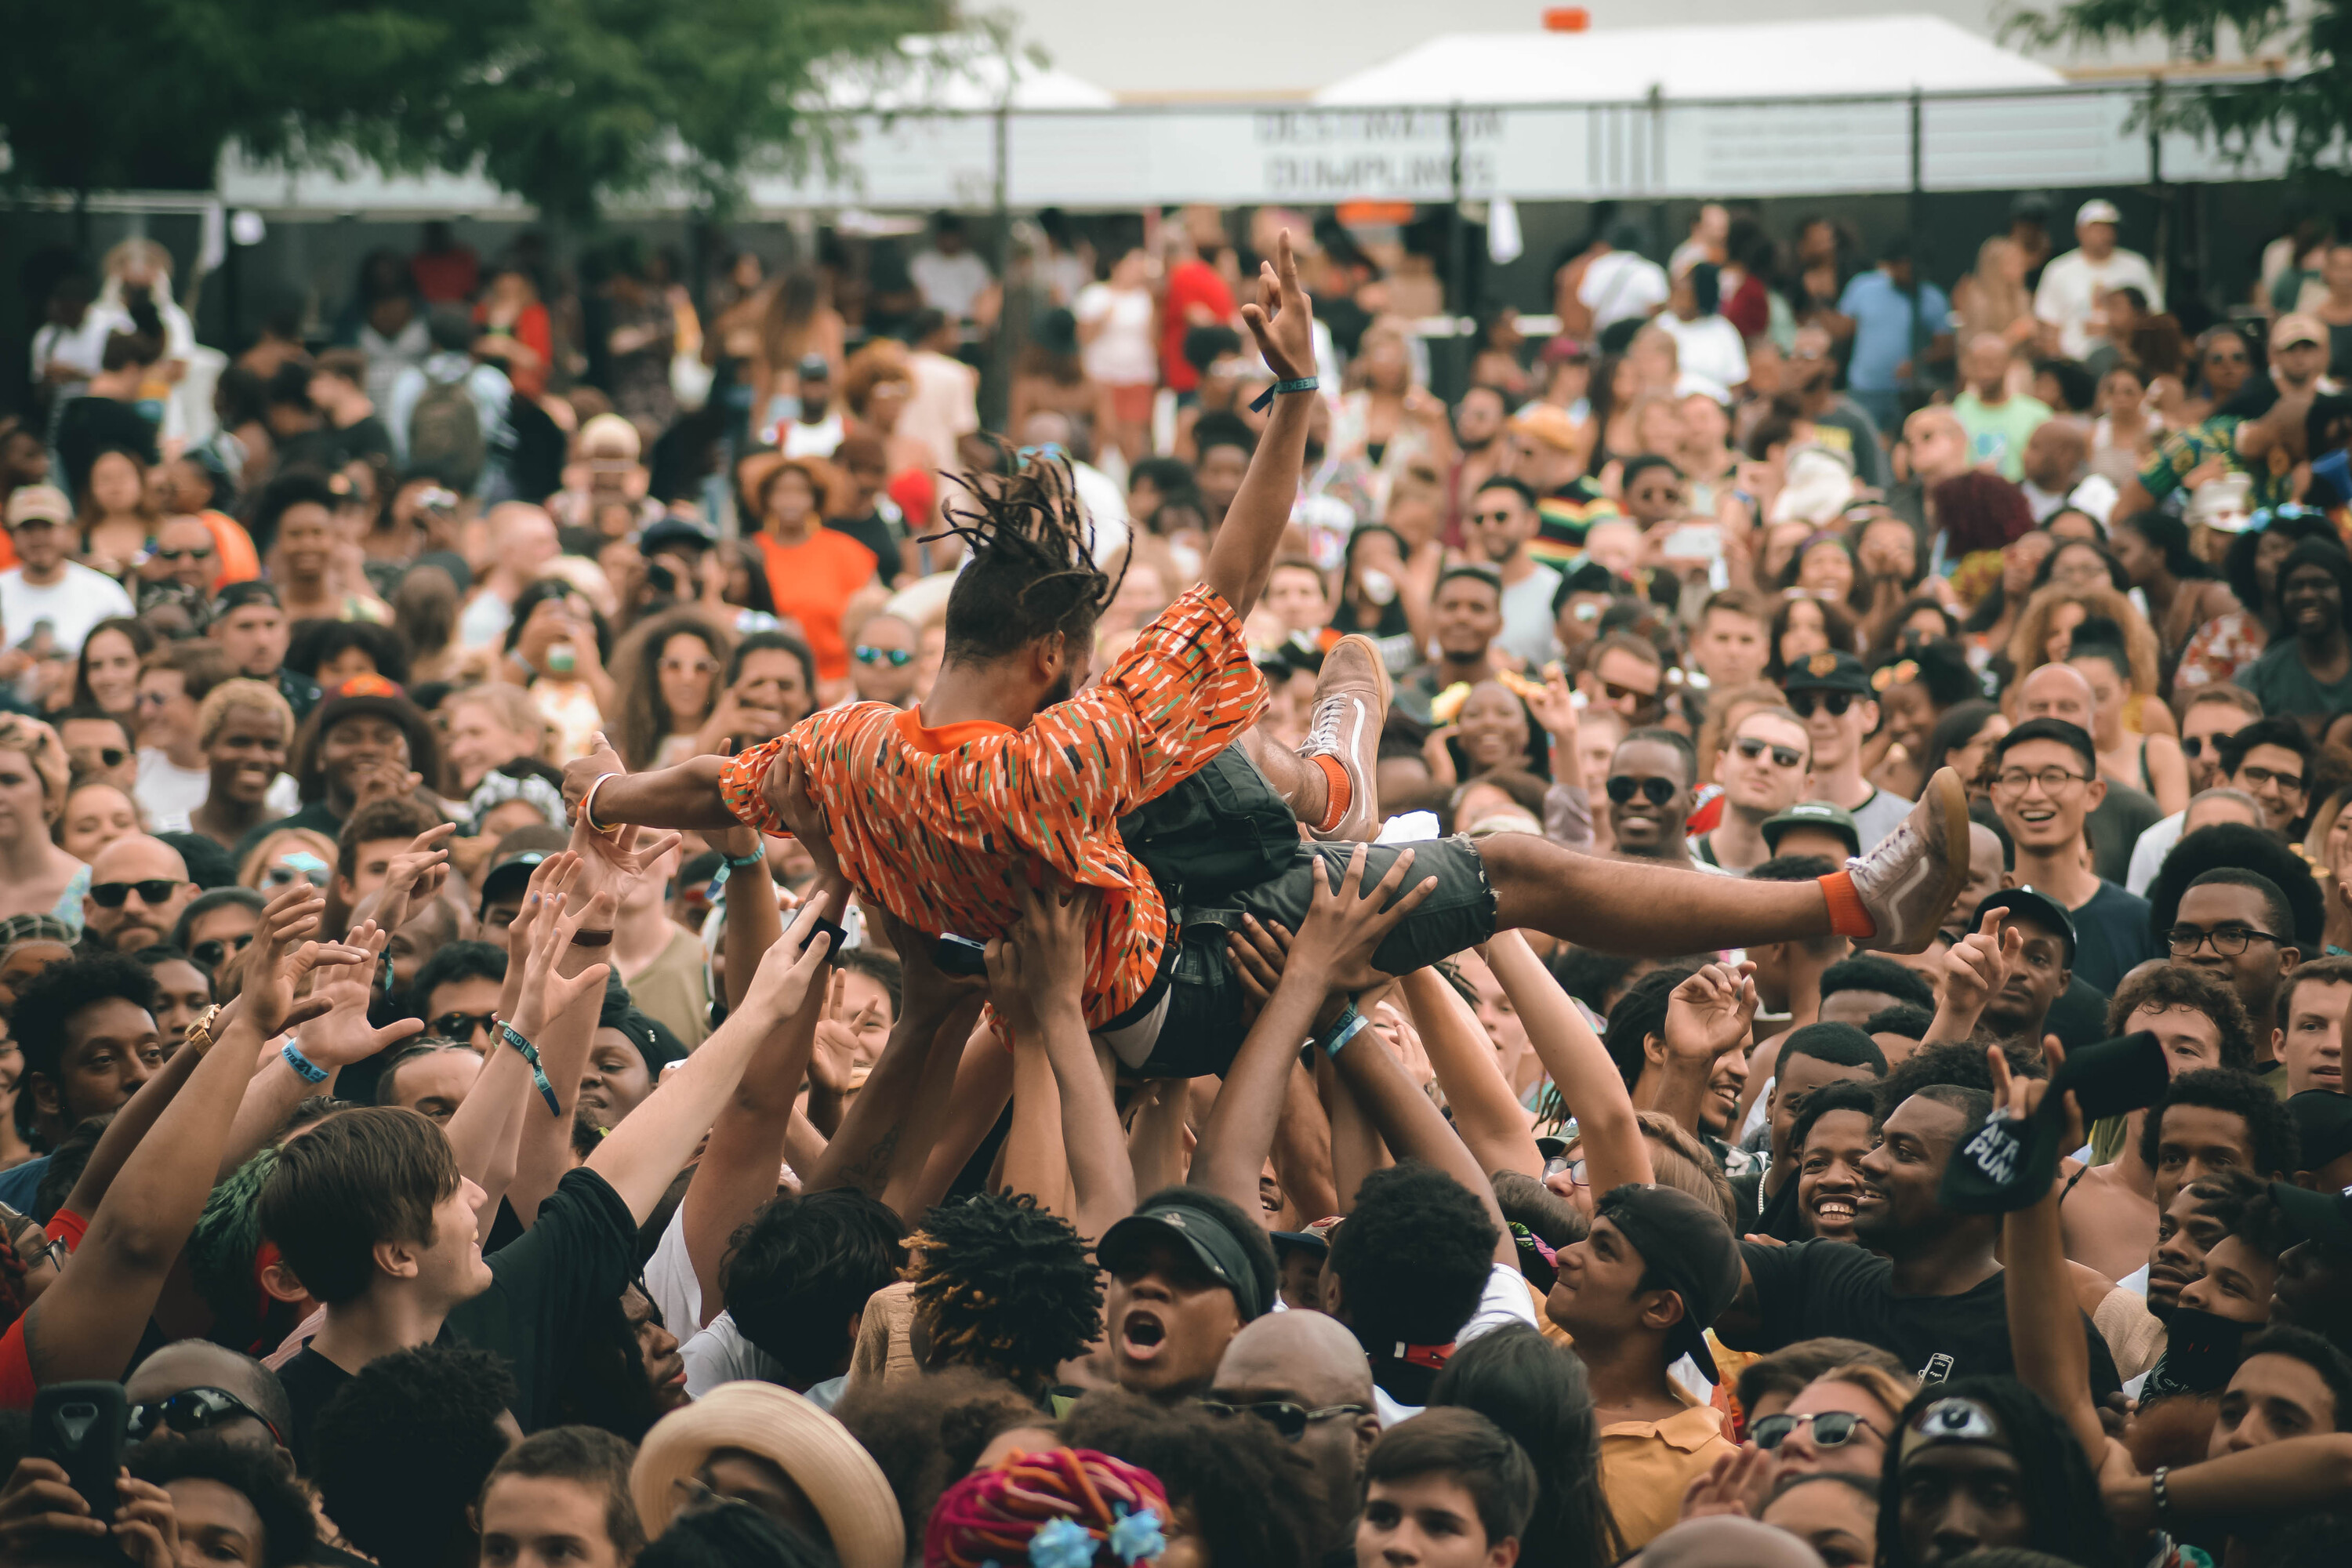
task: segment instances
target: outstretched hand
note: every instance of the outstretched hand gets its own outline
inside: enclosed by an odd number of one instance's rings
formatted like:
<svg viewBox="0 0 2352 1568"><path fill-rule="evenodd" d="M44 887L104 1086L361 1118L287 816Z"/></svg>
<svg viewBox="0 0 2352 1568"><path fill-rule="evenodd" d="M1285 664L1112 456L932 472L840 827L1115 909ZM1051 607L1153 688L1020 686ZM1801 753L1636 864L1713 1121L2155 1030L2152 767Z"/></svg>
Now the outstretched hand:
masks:
<svg viewBox="0 0 2352 1568"><path fill-rule="evenodd" d="M387 931L396 931L407 921L411 911L438 897L447 879L450 853L449 843L456 831L455 824L442 822L416 837L405 850L392 858L378 897L375 917Z"/></svg>
<svg viewBox="0 0 2352 1568"><path fill-rule="evenodd" d="M832 935L816 930L816 921L826 916L827 900L816 897L803 906L782 938L763 956L745 998L744 1008L756 1016L776 1021L790 1017L799 1011L832 946Z"/></svg>
<svg viewBox="0 0 2352 1568"><path fill-rule="evenodd" d="M308 943L295 961L315 964L320 969L313 988L313 998L326 1003L325 1014L304 1029L300 1044L303 1054L321 1068L350 1066L424 1031L424 1020L414 1017L397 1018L382 1029L372 1028L367 1019L379 961L391 933L370 920L353 930L345 942L338 944Z"/></svg>
<svg viewBox="0 0 2352 1568"><path fill-rule="evenodd" d="M545 895L528 895L541 900L537 912L538 932L524 958L523 984L513 1026L518 1033L536 1043L538 1033L551 1020L561 1016L587 994L603 994L611 969L608 963L592 963L570 977L560 973L560 961L581 929L610 929L617 906L611 891L600 891L593 895L559 891Z"/></svg>
<svg viewBox="0 0 2352 1568"><path fill-rule="evenodd" d="M1356 844L1336 890L1319 858L1315 864L1312 898L1308 912L1293 941L1285 965L1286 973L1303 969L1320 983L1324 991L1358 992L1390 982L1394 976L1373 966L1371 960L1381 942L1436 889L1438 878L1425 878L1410 891L1398 896L1416 853L1409 847L1400 852L1389 870L1368 893L1360 893L1369 857L1369 845Z"/></svg>
<svg viewBox="0 0 2352 1568"><path fill-rule="evenodd" d="M1017 1036L1036 1037L1045 1015L1058 1002L1077 1003L1083 994L1087 938L1100 905L1100 890L1090 887L1031 889L1025 878L1016 877L1013 890L1018 916L1008 933L987 943L987 963L991 1001Z"/></svg>
<svg viewBox="0 0 2352 1568"><path fill-rule="evenodd" d="M809 786L807 769L795 746L783 746L762 776L759 789L763 799L814 862L820 877L829 879L840 876L839 865L824 815Z"/></svg>
<svg viewBox="0 0 2352 1568"><path fill-rule="evenodd" d="M1296 258L1286 228L1278 235L1276 258L1261 262L1257 300L1242 306L1242 314L1266 363L1279 380L1303 379L1315 374L1317 363L1313 341L1311 302L1299 282Z"/></svg>
<svg viewBox="0 0 2352 1568"><path fill-rule="evenodd" d="M1717 963L1703 965L1671 992L1663 1033L1669 1055L1710 1064L1747 1042L1759 1005L1752 962L1736 965Z"/></svg>

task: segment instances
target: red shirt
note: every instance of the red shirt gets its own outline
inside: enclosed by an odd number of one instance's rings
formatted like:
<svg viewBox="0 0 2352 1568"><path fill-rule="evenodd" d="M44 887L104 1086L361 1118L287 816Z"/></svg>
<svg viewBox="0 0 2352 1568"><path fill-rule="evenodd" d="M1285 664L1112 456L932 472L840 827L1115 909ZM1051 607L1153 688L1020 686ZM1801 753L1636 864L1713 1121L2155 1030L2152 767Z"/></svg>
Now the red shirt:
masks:
<svg viewBox="0 0 2352 1568"><path fill-rule="evenodd" d="M1197 258L1179 264L1168 276L1164 306L1161 353L1163 383L1179 393L1196 390L1200 375L1182 356L1185 335L1195 323L1190 318L1192 306L1202 306L1220 324L1230 320L1237 307L1223 276L1209 263Z"/></svg>

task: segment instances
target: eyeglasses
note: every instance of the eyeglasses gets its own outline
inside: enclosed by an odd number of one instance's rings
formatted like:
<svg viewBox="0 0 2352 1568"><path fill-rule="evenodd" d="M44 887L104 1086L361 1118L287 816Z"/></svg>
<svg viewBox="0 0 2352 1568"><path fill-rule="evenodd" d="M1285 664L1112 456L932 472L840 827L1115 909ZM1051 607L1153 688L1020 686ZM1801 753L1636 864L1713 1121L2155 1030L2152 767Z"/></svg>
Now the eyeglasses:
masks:
<svg viewBox="0 0 2352 1568"><path fill-rule="evenodd" d="M1735 747L1742 757L1754 762L1769 750L1775 766L1784 769L1793 769L1802 762L1802 755L1793 748L1769 743L1755 737L1742 737L1735 742Z"/></svg>
<svg viewBox="0 0 2352 1568"><path fill-rule="evenodd" d="M1341 1416L1360 1416L1370 1413L1369 1406L1358 1404L1346 1404L1311 1409L1286 1401L1269 1401L1238 1405L1206 1400L1198 1402L1200 1409L1221 1418L1245 1414L1269 1425L1285 1439L1296 1443L1312 1423Z"/></svg>
<svg viewBox="0 0 2352 1568"><path fill-rule="evenodd" d="M152 907L162 905L186 883L163 878L125 882L92 883L88 889L89 895L100 908L112 909L121 908L134 889L144 903Z"/></svg>
<svg viewBox="0 0 2352 1568"><path fill-rule="evenodd" d="M1760 1449L1774 1450L1801 1425L1811 1424L1812 1440L1818 1447L1836 1447L1847 1444L1858 1429L1878 1430L1867 1418L1849 1412L1825 1412L1817 1414L1778 1414L1761 1418L1751 1425L1748 1433Z"/></svg>
<svg viewBox="0 0 2352 1568"><path fill-rule="evenodd" d="M717 662L708 659L698 659L683 661L665 658L659 661L658 668L661 673L675 675L686 674L705 675L716 673L720 668Z"/></svg>
<svg viewBox="0 0 2352 1568"><path fill-rule="evenodd" d="M281 1447L286 1440L276 1425L237 1396L218 1387L202 1386L181 1391L155 1403L131 1405L128 1414L128 1433L132 1441L144 1440L163 1426L184 1436L204 1432L235 1419L249 1418L260 1424Z"/></svg>
<svg viewBox="0 0 2352 1568"><path fill-rule="evenodd" d="M1638 779L1631 775L1613 775L1607 780L1606 790L1610 799L1616 804L1629 804L1638 792L1653 805L1664 806L1681 788L1675 782L1657 776Z"/></svg>
<svg viewBox="0 0 2352 1568"><path fill-rule="evenodd" d="M2305 780L2302 774L2283 773L2270 768L2251 764L2241 766L2237 776L2252 786L2274 784L2283 791L2299 794L2305 789Z"/></svg>
<svg viewBox="0 0 2352 1568"><path fill-rule="evenodd" d="M1565 1152L1547 1159L1542 1174L1546 1180L1556 1175L1565 1174L1572 1184L1581 1187L1590 1185L1587 1176L1587 1163L1582 1157L1572 1158Z"/></svg>
<svg viewBox="0 0 2352 1568"><path fill-rule="evenodd" d="M151 552L154 557L169 563L176 563L184 559L201 561L210 559L215 553L214 548L208 544L180 549L158 548Z"/></svg>
<svg viewBox="0 0 2352 1568"><path fill-rule="evenodd" d="M191 952L191 956L201 966L208 970L217 970L231 953L244 952L253 942L255 933L247 931L227 939L210 939L195 943Z"/></svg>
<svg viewBox="0 0 2352 1568"><path fill-rule="evenodd" d="M872 666L886 662L894 668L902 668L909 664L914 657L913 651L905 649L888 649L861 645L853 649L853 656L861 664Z"/></svg>
<svg viewBox="0 0 2352 1568"><path fill-rule="evenodd" d="M2244 953L2252 942L2258 940L2283 946L2286 939L2250 927L2228 925L2208 931L2191 926L2176 925L2163 934L2172 956L2185 958L2194 954L2209 941L2216 954L2224 957L2234 957Z"/></svg>
<svg viewBox="0 0 2352 1568"><path fill-rule="evenodd" d="M430 1021L429 1029L431 1034L437 1037L462 1042L468 1041L477 1032L488 1032L493 1028L497 1021L495 1012L473 1013L452 1011L437 1016Z"/></svg>
<svg viewBox="0 0 2352 1568"><path fill-rule="evenodd" d="M1855 699L1853 692L1833 690L1825 692L1800 691L1786 694L1789 707L1801 719L1810 719L1818 708L1825 710L1832 717L1842 717L1848 711Z"/></svg>
<svg viewBox="0 0 2352 1568"><path fill-rule="evenodd" d="M2064 791L2069 784L2086 782L2088 775L2074 773L2054 764L2034 771L2019 768L2005 769L1995 774L1992 780L1993 787L2012 794L2022 793L2030 784L2038 784L2046 795L2055 795Z"/></svg>

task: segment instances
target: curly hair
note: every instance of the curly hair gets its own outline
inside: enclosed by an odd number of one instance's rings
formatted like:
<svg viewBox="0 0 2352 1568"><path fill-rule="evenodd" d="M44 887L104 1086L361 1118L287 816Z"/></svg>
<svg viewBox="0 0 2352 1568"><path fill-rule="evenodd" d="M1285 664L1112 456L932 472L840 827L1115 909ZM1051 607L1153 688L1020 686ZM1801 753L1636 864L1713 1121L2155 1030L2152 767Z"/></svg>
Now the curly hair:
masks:
<svg viewBox="0 0 2352 1568"><path fill-rule="evenodd" d="M1877 1117L1882 1121L1905 1100L1927 1089L1940 1086L1956 1087L1990 1095L1993 1087L1988 1055L1990 1041L1973 1038L1924 1047L1893 1068L1876 1087ZM2049 1076L2035 1041L2030 1053L2021 1047L2026 1042L2002 1044L2011 1071L2018 1076L2040 1079Z"/></svg>
<svg viewBox="0 0 2352 1568"><path fill-rule="evenodd" d="M1171 1505L1189 1509L1210 1563L1247 1563L1255 1568L1304 1568L1315 1559L1319 1489L1313 1468L1297 1448L1255 1418L1222 1418L1188 1405L1165 1406L1125 1392L1100 1389L1079 1399L1060 1425L1061 1440L1076 1449L1104 1452L1150 1471L1160 1483Z"/></svg>
<svg viewBox="0 0 2352 1568"><path fill-rule="evenodd" d="M1094 532L1066 457L1041 455L1020 458L1008 452L1009 473L953 477L963 496L942 502L942 533L963 540L971 553L950 591L945 613L945 658L951 663L987 663L1057 633L1075 645L1087 635L1118 592L1119 579L1097 568L1093 558Z"/></svg>
<svg viewBox="0 0 2352 1568"><path fill-rule="evenodd" d="M2160 1170L2161 1133L2165 1112L2176 1104L2201 1107L2238 1116L2247 1126L2254 1173L2281 1179L2294 1173L2301 1154L2298 1124L2263 1080L2249 1073L2224 1068L2205 1068L2181 1073L2172 1079L2163 1097L2149 1109L2143 1121L2140 1152L2150 1170Z"/></svg>
<svg viewBox="0 0 2352 1568"><path fill-rule="evenodd" d="M922 1549L924 1568L980 1568L985 1563L1028 1556L1032 1541L1051 1527L1075 1527L1088 1549L1087 1561L1098 1566L1127 1560L1111 1546L1112 1532L1128 1518L1149 1512L1159 1521L1173 1521L1166 1492L1152 1473L1109 1455L1065 1447L1036 1455L1015 1455L996 1468L964 1478L942 1496L929 1521Z"/></svg>
<svg viewBox="0 0 2352 1568"><path fill-rule="evenodd" d="M315 1517L309 1498L278 1454L239 1446L212 1434L198 1433L178 1441L143 1443L131 1451L128 1463L134 1478L160 1486L185 1479L213 1481L246 1498L263 1526L262 1561L265 1568L289 1568L310 1562L317 1543Z"/></svg>
<svg viewBox="0 0 2352 1568"><path fill-rule="evenodd" d="M1367 1175L1359 1189L1354 1209L1332 1235L1327 1267L1339 1282L1357 1338L1369 1346L1450 1344L1475 1310L1492 1268L1499 1232L1475 1196L1444 1172L1421 1162L1408 1161Z"/></svg>
<svg viewBox="0 0 2352 1568"><path fill-rule="evenodd" d="M932 1365L972 1365L1033 1393L1051 1379L1055 1367L1078 1353L1099 1331L1103 1297L1100 1271L1076 1228L1024 1194L982 1194L935 1206L908 1240L914 1310L930 1337Z"/></svg>
<svg viewBox="0 0 2352 1568"><path fill-rule="evenodd" d="M2215 823L2185 835L2167 856L2147 891L2150 933L2158 937L2177 921L2181 900L2189 888L2214 871L2232 872L2232 876L2214 879L2252 887L2246 877L2258 877L2284 900L2289 921L2285 931L2306 953L2316 950L2326 925L2326 903L2311 867L2274 834L2241 823Z"/></svg>
<svg viewBox="0 0 2352 1568"><path fill-rule="evenodd" d="M782 1364L795 1380L818 1381L841 1372L851 1347L847 1324L874 1293L895 1281L903 1255L904 1226L896 1214L860 1190L845 1188L774 1198L733 1234L719 1271L727 1308L743 1336Z"/></svg>
<svg viewBox="0 0 2352 1568"><path fill-rule="evenodd" d="M2123 595L2108 585L2082 590L2053 584L2035 590L2021 613L2006 653L2013 670L2009 689L2016 690L2029 675L2051 660L2047 649L2050 623L2059 605L2070 603L2083 608L2087 618L2105 618L2122 630L2132 692L2145 696L2158 691L2159 647L2153 628Z"/></svg>
<svg viewBox="0 0 2352 1568"><path fill-rule="evenodd" d="M2235 990L2200 970L2179 964L2164 964L2126 978L2112 996L2106 1014L2106 1032L2111 1037L2122 1035L2132 1014L2146 1006L2167 1010L2179 1006L2200 1013L2212 1022L2220 1037L2220 1068L2251 1072L2253 1061L2252 1029Z"/></svg>
<svg viewBox="0 0 2352 1568"><path fill-rule="evenodd" d="M871 1379L853 1384L833 1413L882 1469L901 1509L907 1541L919 1541L939 1496L954 1481L970 1473L982 1453L1002 1434L1025 1426L1049 1426L1050 1419L1026 1394L973 1366L953 1366L886 1383Z"/></svg>
<svg viewBox="0 0 2352 1568"><path fill-rule="evenodd" d="M499 1420L517 1399L517 1386L500 1356L478 1347L434 1344L381 1356L362 1368L327 1402L311 1424L310 1473L327 1511L352 1544L385 1565L443 1562L467 1532L467 1512L509 1447Z"/></svg>
<svg viewBox="0 0 2352 1568"><path fill-rule="evenodd" d="M60 1071L68 1022L93 1003L119 998L152 1015L157 1005L157 991L152 971L125 953L101 952L73 958L49 965L21 984L10 1018L11 1033L22 1052L24 1076L38 1073L61 1093Z"/></svg>
<svg viewBox="0 0 2352 1568"><path fill-rule="evenodd" d="M735 643L733 636L698 609L689 607L674 610L638 624L620 640L613 666L620 688L621 708L612 736L632 769L650 770L663 741L674 731L697 728L709 714L672 714L661 691L659 667L667 644L681 636L699 641L714 667L709 686L712 706L720 691L717 675L727 666Z"/></svg>

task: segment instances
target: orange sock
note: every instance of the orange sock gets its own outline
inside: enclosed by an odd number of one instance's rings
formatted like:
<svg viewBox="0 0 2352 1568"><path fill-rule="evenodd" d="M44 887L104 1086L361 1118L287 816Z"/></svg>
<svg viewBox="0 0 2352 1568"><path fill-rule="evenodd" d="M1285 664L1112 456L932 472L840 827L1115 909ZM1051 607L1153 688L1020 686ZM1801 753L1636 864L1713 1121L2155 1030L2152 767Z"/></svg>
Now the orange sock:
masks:
<svg viewBox="0 0 2352 1568"><path fill-rule="evenodd" d="M1817 879L1826 899L1834 933L1851 938L1866 939L1876 935L1874 921L1869 916L1847 871L1841 870Z"/></svg>
<svg viewBox="0 0 2352 1568"><path fill-rule="evenodd" d="M1329 755L1318 754L1306 759L1319 767L1327 778L1327 810L1322 819L1314 825L1315 832L1332 832L1345 816L1352 802L1352 790L1346 769L1339 760Z"/></svg>

